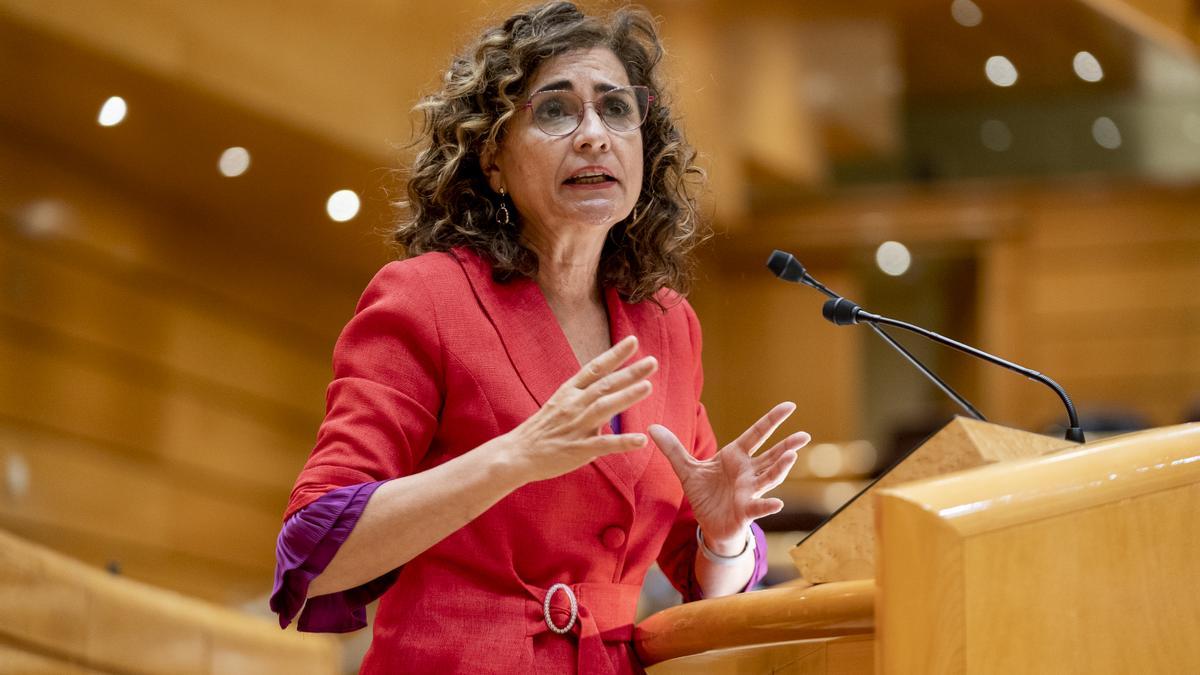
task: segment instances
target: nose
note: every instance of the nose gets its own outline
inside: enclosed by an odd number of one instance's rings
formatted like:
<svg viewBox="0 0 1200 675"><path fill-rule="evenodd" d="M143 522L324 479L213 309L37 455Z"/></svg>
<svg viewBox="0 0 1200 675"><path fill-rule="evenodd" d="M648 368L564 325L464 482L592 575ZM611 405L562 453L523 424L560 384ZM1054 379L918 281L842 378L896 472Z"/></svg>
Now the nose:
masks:
<svg viewBox="0 0 1200 675"><path fill-rule="evenodd" d="M601 118L593 103L588 102L584 107L582 120L574 135L573 143L576 150L581 151L588 150L604 152L609 150L611 138L610 131Z"/></svg>

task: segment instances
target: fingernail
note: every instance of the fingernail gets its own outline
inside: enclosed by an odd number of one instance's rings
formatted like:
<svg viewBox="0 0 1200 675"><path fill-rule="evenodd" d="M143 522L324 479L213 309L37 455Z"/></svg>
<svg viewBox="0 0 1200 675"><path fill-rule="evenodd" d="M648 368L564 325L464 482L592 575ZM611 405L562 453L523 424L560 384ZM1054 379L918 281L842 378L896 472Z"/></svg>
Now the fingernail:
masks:
<svg viewBox="0 0 1200 675"><path fill-rule="evenodd" d="M641 434L637 434L632 437L631 442L637 445L644 445L647 443L647 439L645 435Z"/></svg>

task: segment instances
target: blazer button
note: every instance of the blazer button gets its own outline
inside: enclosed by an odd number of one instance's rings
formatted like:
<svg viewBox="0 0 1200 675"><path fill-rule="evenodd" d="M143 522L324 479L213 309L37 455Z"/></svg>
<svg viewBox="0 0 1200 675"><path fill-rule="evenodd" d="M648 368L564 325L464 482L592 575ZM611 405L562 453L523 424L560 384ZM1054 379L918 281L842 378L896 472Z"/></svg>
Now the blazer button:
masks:
<svg viewBox="0 0 1200 675"><path fill-rule="evenodd" d="M626 542L626 534L623 529L617 526L609 526L602 532L601 539L604 545L610 549L618 549Z"/></svg>

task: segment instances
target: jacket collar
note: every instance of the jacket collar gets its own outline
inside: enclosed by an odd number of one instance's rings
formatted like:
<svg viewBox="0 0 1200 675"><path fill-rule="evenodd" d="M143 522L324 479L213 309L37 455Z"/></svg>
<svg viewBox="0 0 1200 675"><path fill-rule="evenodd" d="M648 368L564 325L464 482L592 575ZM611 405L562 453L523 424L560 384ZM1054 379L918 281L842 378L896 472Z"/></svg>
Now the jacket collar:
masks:
<svg viewBox="0 0 1200 675"><path fill-rule="evenodd" d="M491 263L468 248L455 248L452 252L462 266L477 298L495 328L518 375L540 408L565 381L576 373L581 366L536 281L523 277L502 283L493 280ZM651 395L621 415L623 433L645 432L649 425L661 420L665 404L665 383L670 362L662 310L652 302L626 303L615 289L605 288L605 296L612 344L633 333L639 340L638 350L631 361L653 354L659 361L659 369L650 379L653 388ZM649 443L645 449L599 457L592 464L603 474L632 502L634 486L655 450ZM603 432L612 433L607 424Z"/></svg>

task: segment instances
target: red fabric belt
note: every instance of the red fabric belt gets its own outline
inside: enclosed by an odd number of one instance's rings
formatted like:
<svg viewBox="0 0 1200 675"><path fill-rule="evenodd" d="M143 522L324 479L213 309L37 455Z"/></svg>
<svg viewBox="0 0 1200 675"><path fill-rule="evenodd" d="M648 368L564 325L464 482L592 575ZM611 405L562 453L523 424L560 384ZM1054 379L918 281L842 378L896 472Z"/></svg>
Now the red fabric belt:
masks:
<svg viewBox="0 0 1200 675"><path fill-rule="evenodd" d="M604 642L629 642L632 638L637 602L641 589L641 585L585 582L568 585L576 597L578 617L570 631L578 637L578 673L584 674L616 672ZM527 602L528 636L550 631L544 612L544 602L549 589L524 584L532 597ZM556 626L565 627L570 620L571 610L568 595L560 590L551 599L550 616Z"/></svg>

